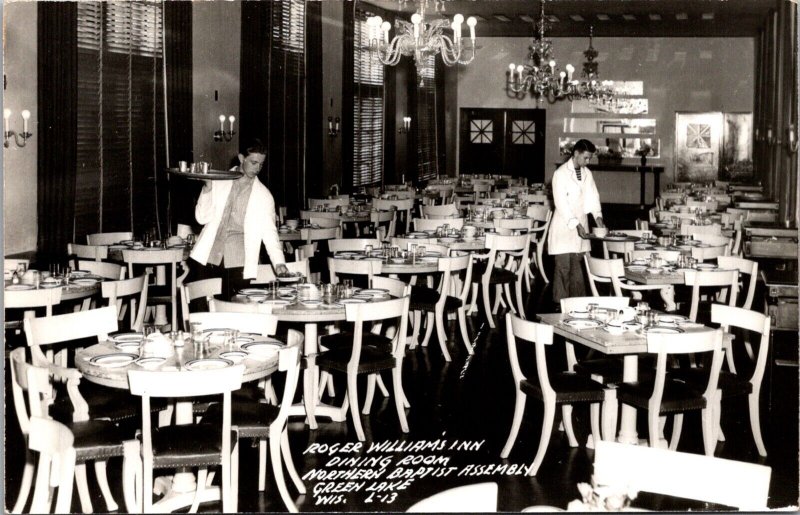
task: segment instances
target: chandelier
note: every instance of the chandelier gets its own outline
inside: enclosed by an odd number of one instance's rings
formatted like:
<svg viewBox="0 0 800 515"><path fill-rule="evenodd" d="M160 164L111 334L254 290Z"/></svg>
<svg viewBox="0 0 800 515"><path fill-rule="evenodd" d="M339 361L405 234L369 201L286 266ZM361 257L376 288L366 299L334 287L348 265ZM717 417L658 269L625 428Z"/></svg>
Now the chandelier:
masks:
<svg viewBox="0 0 800 515"><path fill-rule="evenodd" d="M613 81L598 81L598 64L593 60L599 55L592 45L592 33L590 28L590 47L583 53L587 60L583 66L582 80L573 79L575 69L573 65L567 64L564 71L560 70L552 53L552 41L544 36L547 27L543 0L541 4L539 21L534 28L535 35L529 48L528 63L524 65L510 64L507 74L506 90L510 97L523 98L528 92L540 102L545 99L552 103L564 99L571 100L586 99L593 103L607 103L613 100Z"/></svg>
<svg viewBox="0 0 800 515"><path fill-rule="evenodd" d="M448 67L457 64L468 64L475 58L475 27L478 21L472 16L466 20L470 32L469 45L462 44L462 25L465 16L456 14L451 21L443 17L426 21L425 11L429 0L420 0L419 8L411 17L411 23L399 19L395 20L395 36L390 38L391 24L378 16L370 17L367 21L368 25L375 28L380 37L370 39L370 50L376 53L381 63L385 65L394 66L398 64L402 56L414 56L417 72L421 77L429 57L441 53L443 61ZM435 2L436 11L444 11L443 0L430 0ZM452 38L443 32L447 29L452 29Z"/></svg>

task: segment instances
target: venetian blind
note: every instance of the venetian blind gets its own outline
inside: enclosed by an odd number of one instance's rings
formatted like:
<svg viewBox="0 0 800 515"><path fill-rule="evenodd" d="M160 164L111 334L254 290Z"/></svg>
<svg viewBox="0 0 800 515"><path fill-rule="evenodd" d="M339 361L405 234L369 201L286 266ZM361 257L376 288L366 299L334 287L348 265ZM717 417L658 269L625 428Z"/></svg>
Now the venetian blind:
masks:
<svg viewBox="0 0 800 515"><path fill-rule="evenodd" d="M437 114L437 105L435 63L435 56L431 55L426 58L425 64L419 72L419 87L417 91L417 118L415 122L417 127L417 176L419 181L433 179L439 174L438 165Z"/></svg>
<svg viewBox="0 0 800 515"><path fill-rule="evenodd" d="M82 241L85 234L94 232L127 231L142 232L158 224L156 178L164 163L162 54L163 15L161 2L152 1L78 2L78 79L77 164L74 241Z"/></svg>
<svg viewBox="0 0 800 515"><path fill-rule="evenodd" d="M377 27L370 27L365 20L374 14L356 8L354 32L354 135L353 186L363 186L381 183L383 164L384 89L384 67L370 52L368 48L370 40L377 39L380 35Z"/></svg>

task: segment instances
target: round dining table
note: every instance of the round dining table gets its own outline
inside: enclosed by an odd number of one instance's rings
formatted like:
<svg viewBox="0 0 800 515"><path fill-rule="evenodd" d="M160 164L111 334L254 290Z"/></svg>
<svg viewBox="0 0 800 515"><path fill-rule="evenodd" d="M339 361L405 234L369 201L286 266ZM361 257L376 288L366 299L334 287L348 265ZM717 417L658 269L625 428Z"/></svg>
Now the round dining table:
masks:
<svg viewBox="0 0 800 515"><path fill-rule="evenodd" d="M118 348L114 341L103 341L75 352L75 366L88 381L111 388L128 389L128 370L143 370L136 360L121 366L117 363L107 367L95 358L111 354L128 353L138 355L139 349L127 350ZM196 480L194 473L178 470L173 477L157 477L153 492L165 494L153 507L155 512L170 512L192 504L195 498ZM218 358L223 349L221 344L211 344L203 349L195 348L190 339L186 339L183 346L169 346L169 354L163 363L154 367L148 365L147 370L156 371L167 374L185 370L186 364L196 359ZM278 353L258 355L258 358L245 357L241 362L245 367L243 382L255 381L269 376L278 369ZM175 402L175 421L177 425L193 423L192 403L188 400ZM221 499L219 487L205 486L200 502L209 502ZM130 513L135 510L134 501L126 497L125 501ZM254 342L273 339L254 336Z"/></svg>

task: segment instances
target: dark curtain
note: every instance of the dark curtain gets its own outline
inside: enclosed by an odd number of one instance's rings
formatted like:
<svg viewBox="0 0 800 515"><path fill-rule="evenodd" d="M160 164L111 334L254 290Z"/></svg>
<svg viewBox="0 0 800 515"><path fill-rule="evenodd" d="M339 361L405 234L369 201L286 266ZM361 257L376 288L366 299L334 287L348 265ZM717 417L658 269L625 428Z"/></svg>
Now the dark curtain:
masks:
<svg viewBox="0 0 800 515"><path fill-rule="evenodd" d="M323 194L322 190L323 150L323 136L322 55L322 33L321 2L306 2L306 46L305 51L306 63L305 67L306 77L306 142L305 171L304 175L305 193L304 198L320 198Z"/></svg>
<svg viewBox="0 0 800 515"><path fill-rule="evenodd" d="M797 7L795 3L782 0L776 0L776 8L769 16L757 39L756 56L756 89L754 123L755 129L754 158L755 176L764 186L767 193L780 203L779 219L783 221L797 221L798 208L797 153L798 129L797 100Z"/></svg>
<svg viewBox="0 0 800 515"><path fill-rule="evenodd" d="M192 71L192 2L186 1L164 2L164 20L165 42L164 54L166 62L167 100L169 160L168 167L177 167L178 161L193 162L193 119L192 104L193 100ZM160 181L169 191L168 223L169 231L174 232L178 223L194 225L194 203L203 184L197 181L176 180L165 173L160 175Z"/></svg>
<svg viewBox="0 0 800 515"><path fill-rule="evenodd" d="M75 205L76 152L77 142L77 82L69 79L75 78L77 67L77 4L72 2L40 2L37 9L38 21L38 124L38 152L37 156L38 166L38 247L40 259L49 260L65 254L67 245L72 240Z"/></svg>
<svg viewBox="0 0 800 515"><path fill-rule="evenodd" d="M354 94L355 90L354 83L354 33L355 13L357 1L350 3L345 3L343 17L343 37L342 72L342 129L340 134L342 139L342 193L350 193L353 189L354 159Z"/></svg>
<svg viewBox="0 0 800 515"><path fill-rule="evenodd" d="M269 125L263 122L269 119L269 83L270 57L269 32L272 2L243 1L241 5L241 34L240 115L239 128L241 145L247 145L247 142L257 138L266 144L269 136Z"/></svg>

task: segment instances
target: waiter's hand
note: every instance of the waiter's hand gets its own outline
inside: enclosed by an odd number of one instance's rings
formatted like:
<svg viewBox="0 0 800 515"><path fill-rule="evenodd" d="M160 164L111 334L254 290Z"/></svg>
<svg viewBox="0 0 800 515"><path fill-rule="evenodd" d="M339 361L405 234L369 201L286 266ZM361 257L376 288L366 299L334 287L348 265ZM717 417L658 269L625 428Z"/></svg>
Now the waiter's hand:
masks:
<svg viewBox="0 0 800 515"><path fill-rule="evenodd" d="M284 264L279 264L275 266L275 270L277 275L280 276L288 275L289 271L286 265Z"/></svg>
<svg viewBox="0 0 800 515"><path fill-rule="evenodd" d="M603 228L605 227L604 222L602 217L596 217L595 220L597 227Z"/></svg>
<svg viewBox="0 0 800 515"><path fill-rule="evenodd" d="M582 225L583 224L578 224L578 226L576 227L579 237L585 239L587 238L587 235L585 230Z"/></svg>

